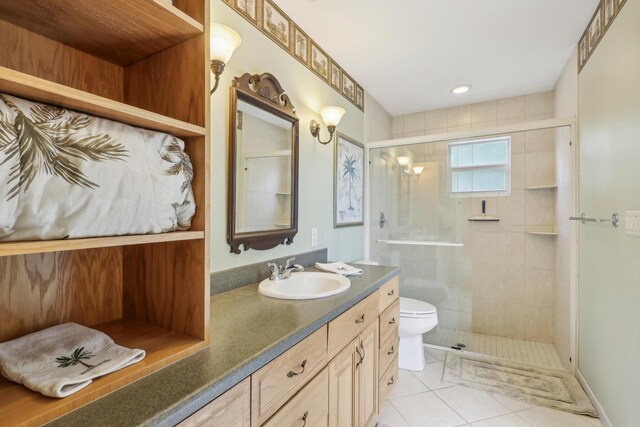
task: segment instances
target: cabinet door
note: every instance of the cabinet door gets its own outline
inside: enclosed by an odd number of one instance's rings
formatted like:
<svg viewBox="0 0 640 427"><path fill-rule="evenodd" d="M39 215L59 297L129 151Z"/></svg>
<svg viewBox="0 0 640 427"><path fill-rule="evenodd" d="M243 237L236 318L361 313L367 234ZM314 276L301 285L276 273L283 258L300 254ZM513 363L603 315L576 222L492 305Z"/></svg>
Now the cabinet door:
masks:
<svg viewBox="0 0 640 427"><path fill-rule="evenodd" d="M249 378L247 378L188 418L178 425L178 427L250 427L250 383Z"/></svg>
<svg viewBox="0 0 640 427"><path fill-rule="evenodd" d="M378 373L377 375L378 363L378 326L376 322L365 330L357 339L359 348L358 353L355 358L359 359L356 371L357 383L356 388L357 410L357 427L363 427L371 425L375 422L377 411Z"/></svg>
<svg viewBox="0 0 640 427"><path fill-rule="evenodd" d="M328 423L328 389L329 389L327 368L326 368L307 384L270 419L262 427L327 427Z"/></svg>
<svg viewBox="0 0 640 427"><path fill-rule="evenodd" d="M355 370L355 364L359 359L356 353L356 348L359 344L359 337L345 347L329 364L329 427L355 427L356 415L355 393L356 389L355 384L356 379Z"/></svg>

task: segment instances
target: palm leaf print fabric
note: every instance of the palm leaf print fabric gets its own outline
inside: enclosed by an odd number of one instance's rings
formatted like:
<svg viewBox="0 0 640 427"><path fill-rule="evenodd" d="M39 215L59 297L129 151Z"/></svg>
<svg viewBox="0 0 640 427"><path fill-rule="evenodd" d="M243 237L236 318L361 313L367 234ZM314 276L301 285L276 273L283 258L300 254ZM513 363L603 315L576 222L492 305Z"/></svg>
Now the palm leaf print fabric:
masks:
<svg viewBox="0 0 640 427"><path fill-rule="evenodd" d="M57 239L169 232L188 229L195 211L195 203L192 190L193 167L184 147L184 142L168 134L137 128L120 123L34 102L0 93L0 241Z"/></svg>

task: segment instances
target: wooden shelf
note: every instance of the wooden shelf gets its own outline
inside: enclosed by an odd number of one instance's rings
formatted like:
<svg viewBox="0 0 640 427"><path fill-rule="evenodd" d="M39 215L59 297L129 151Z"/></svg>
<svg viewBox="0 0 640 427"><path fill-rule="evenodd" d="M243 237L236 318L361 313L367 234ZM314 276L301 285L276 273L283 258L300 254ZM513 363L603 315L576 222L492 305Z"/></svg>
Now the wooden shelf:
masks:
<svg viewBox="0 0 640 427"><path fill-rule="evenodd" d="M541 186L532 186L524 188L527 190L539 190L556 189L557 187L557 185L543 185Z"/></svg>
<svg viewBox="0 0 640 427"><path fill-rule="evenodd" d="M0 4L0 18L31 31L119 65L128 65L138 61L203 33L203 25L165 0L104 0L89 2L85 0L67 0L63 2L51 1L46 2L34 0L3 0Z"/></svg>
<svg viewBox="0 0 640 427"><path fill-rule="evenodd" d="M0 256L7 256L54 252L110 247L166 242L203 239L204 235L204 231L182 231L160 234L134 235L74 239L39 241L13 242L0 243Z"/></svg>
<svg viewBox="0 0 640 427"><path fill-rule="evenodd" d="M166 330L133 320L122 319L92 327L110 336L116 343L127 347L145 350L146 357L140 362L95 380L89 386L70 396L60 399L46 397L23 386L0 377L0 409L3 425L38 425L57 417L159 369L205 347L206 343L198 339Z"/></svg>
<svg viewBox="0 0 640 427"><path fill-rule="evenodd" d="M134 126L168 133L178 137L205 136L206 132L205 128L115 101L42 79L4 67L0 67L0 92L3 92L35 101L59 106L76 111L128 124Z"/></svg>

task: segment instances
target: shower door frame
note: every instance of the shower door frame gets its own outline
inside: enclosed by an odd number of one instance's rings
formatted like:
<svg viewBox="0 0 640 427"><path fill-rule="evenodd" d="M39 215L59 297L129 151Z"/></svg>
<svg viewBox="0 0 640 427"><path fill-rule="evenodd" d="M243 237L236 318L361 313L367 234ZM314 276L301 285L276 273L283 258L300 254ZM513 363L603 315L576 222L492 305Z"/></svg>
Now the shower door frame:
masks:
<svg viewBox="0 0 640 427"><path fill-rule="evenodd" d="M513 133L566 127L570 127L570 143L574 145L573 155L571 157L573 176L573 181L571 191L573 212L577 212L579 204L577 188L579 184L578 161L579 144L575 116L565 118L557 118L526 122L468 131L432 134L369 142L365 144L365 164L368 166L365 171L365 194L369 196L365 204L364 221L364 257L369 261L371 254L371 201L372 203L370 174L371 158L370 150L426 143L432 143L464 139L473 139L497 136ZM571 361L569 365L569 372L575 373L577 364L578 332L577 314L578 310L578 232L576 223L571 221L570 226L571 243L570 266L570 305L569 309L570 323L570 335L569 350Z"/></svg>

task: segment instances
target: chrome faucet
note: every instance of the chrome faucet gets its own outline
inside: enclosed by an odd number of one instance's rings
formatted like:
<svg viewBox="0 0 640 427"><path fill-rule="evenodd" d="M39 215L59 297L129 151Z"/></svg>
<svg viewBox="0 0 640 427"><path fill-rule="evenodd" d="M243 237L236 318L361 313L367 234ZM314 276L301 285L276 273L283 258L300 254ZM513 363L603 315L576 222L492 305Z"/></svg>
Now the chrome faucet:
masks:
<svg viewBox="0 0 640 427"><path fill-rule="evenodd" d="M296 257L292 257L286 261L285 267L279 265L275 263L268 263L267 265L270 270L270 275L269 280L274 281L278 281L288 279L293 271L297 271L300 272L304 271L304 267L298 264L291 265L291 262L295 261Z"/></svg>

